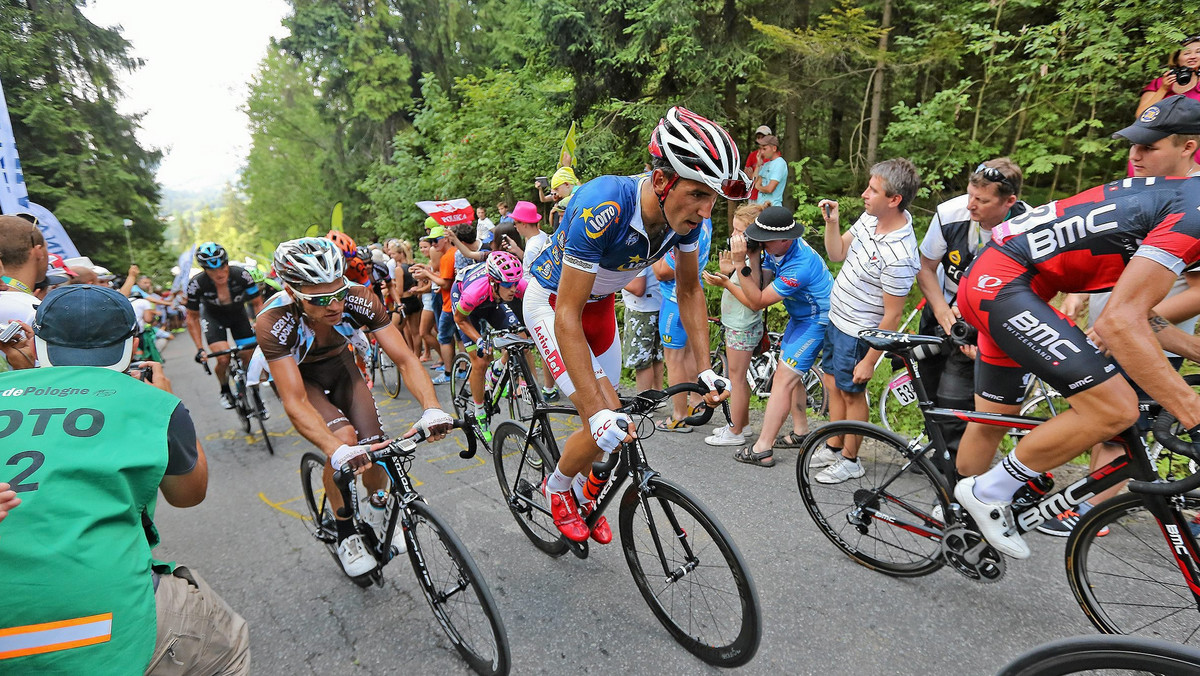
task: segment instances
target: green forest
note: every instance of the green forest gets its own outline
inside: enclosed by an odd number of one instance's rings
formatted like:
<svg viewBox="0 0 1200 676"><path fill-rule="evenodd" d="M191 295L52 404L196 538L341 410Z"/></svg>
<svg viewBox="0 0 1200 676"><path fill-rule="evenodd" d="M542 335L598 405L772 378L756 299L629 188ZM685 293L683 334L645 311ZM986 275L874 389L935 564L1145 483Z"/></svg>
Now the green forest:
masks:
<svg viewBox="0 0 1200 676"><path fill-rule="evenodd" d="M286 37L268 46L244 106L253 142L239 179L215 204L185 213L163 213L153 172L161 151L139 146L133 133L139 119L116 113L118 71L139 67L119 29L92 25L81 13L82 0L3 0L0 4L0 67L31 196L57 214L79 246L106 263L120 264L121 218L133 218L136 247L167 262L180 250L172 239L228 238L236 255L267 253L279 241L301 235L310 224L328 224L333 203L344 202L346 231L362 240L417 233L424 217L413 202L466 196L476 205L536 198L532 178L554 172L562 139L573 121L579 126L577 172L583 180L606 173L636 174L645 164L648 133L670 105L683 105L724 125L747 153L759 124L775 129L789 165L788 198L802 220L819 224L815 203L822 197L842 198L846 214L854 212L872 162L906 156L919 167L924 185L913 212L920 224L935 203L964 190L966 173L980 161L1007 154L1025 169L1027 202L1040 203L1124 175L1127 147L1109 136L1132 121L1141 88L1162 72L1181 39L1200 30L1200 7L1149 0L980 1L908 0L766 2L750 0L290 0Z"/></svg>

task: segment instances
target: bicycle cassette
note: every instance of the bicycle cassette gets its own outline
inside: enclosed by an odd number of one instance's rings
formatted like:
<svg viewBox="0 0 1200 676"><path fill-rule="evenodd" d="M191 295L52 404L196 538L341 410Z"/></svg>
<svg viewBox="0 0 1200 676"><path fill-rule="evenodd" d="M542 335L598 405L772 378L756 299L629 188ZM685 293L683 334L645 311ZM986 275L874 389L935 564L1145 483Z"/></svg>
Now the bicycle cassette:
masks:
<svg viewBox="0 0 1200 676"><path fill-rule="evenodd" d="M1006 573L1006 564L1002 555L983 539L981 534L960 524L949 526L944 532L941 544L941 555L949 566L967 578L985 583L993 583L999 581Z"/></svg>

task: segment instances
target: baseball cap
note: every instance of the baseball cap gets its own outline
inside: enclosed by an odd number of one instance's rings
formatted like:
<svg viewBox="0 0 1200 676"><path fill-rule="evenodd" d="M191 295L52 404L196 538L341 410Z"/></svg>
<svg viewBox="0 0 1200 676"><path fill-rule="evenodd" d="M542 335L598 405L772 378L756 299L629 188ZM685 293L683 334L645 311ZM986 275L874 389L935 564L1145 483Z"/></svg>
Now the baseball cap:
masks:
<svg viewBox="0 0 1200 676"><path fill-rule="evenodd" d="M1113 134L1112 138L1122 138L1134 144L1148 145L1175 134L1200 134L1200 102L1183 96L1173 96L1145 109L1135 123Z"/></svg>
<svg viewBox="0 0 1200 676"><path fill-rule="evenodd" d="M777 136L771 135L767 135L758 140L757 143L760 146L771 145L779 147L779 140Z"/></svg>
<svg viewBox="0 0 1200 676"><path fill-rule="evenodd" d="M770 127L766 125L761 125L756 129L755 134L758 135L772 135L772 131Z"/></svg>
<svg viewBox="0 0 1200 676"><path fill-rule="evenodd" d="M442 226L438 225L431 228L427 234L422 239L429 241L433 241L443 237L446 235L446 229Z"/></svg>
<svg viewBox="0 0 1200 676"><path fill-rule="evenodd" d="M91 285L71 285L58 288L50 292L38 307L33 324L37 354L43 366L94 366L123 371L128 367L132 354L134 337L138 332L138 324L131 302L119 292L106 287Z"/></svg>

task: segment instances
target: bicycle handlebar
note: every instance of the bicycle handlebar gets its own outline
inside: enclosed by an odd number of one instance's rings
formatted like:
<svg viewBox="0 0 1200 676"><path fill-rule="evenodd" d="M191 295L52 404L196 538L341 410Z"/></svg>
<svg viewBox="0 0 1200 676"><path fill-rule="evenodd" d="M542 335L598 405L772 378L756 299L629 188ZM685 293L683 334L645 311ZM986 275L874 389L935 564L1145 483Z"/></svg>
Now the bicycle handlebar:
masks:
<svg viewBox="0 0 1200 676"><path fill-rule="evenodd" d="M648 414L663 400L680 393L695 393L706 396L710 391L707 387L698 383L681 383L662 390L646 390L635 395L629 403L619 409L618 412L636 415ZM714 409L702 403L701 408L698 412L681 421L690 426L698 426L706 424L712 417ZM727 400L721 402L723 413L729 419L728 405Z"/></svg>
<svg viewBox="0 0 1200 676"><path fill-rule="evenodd" d="M1178 422L1175 416L1164 409L1156 416L1153 428L1154 437L1157 442L1169 450L1200 462L1200 444L1182 440L1170 429ZM1177 495L1200 488L1200 472L1177 481L1156 481L1150 482L1135 480L1129 482L1128 487L1131 492L1166 496Z"/></svg>
<svg viewBox="0 0 1200 676"><path fill-rule="evenodd" d="M232 355L247 350L254 350L257 346L256 340L254 342L244 345L237 346L221 351L209 353L205 353L205 357L202 361L197 357L199 363L208 375L212 375L212 372L207 363L208 359L216 358L228 355Z"/></svg>
<svg viewBox="0 0 1200 676"><path fill-rule="evenodd" d="M417 444L426 440L427 436L419 428L413 436L397 438L371 445L369 454L372 464L389 458L400 458L415 455ZM333 479L343 497L343 506L339 509L338 517L349 518L353 510L350 506L350 484L355 475L349 464L334 471ZM472 459L476 453L476 441L474 435L468 431L464 436L468 439L468 449L458 452L461 459ZM462 420L453 420L453 428L467 430L468 424Z"/></svg>

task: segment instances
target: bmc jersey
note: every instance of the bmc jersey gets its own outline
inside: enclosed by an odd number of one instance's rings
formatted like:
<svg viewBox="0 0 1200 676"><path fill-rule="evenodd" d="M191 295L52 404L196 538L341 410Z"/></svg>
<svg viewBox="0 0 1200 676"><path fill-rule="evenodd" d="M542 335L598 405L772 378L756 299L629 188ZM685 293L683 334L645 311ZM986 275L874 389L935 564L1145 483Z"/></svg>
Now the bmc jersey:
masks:
<svg viewBox="0 0 1200 676"><path fill-rule="evenodd" d="M290 356L294 358L297 364L320 362L336 356L346 349L347 339L337 330L330 330L323 343L317 343L315 332L304 317L299 305L284 291L276 294L267 302L257 318L255 328L258 345L268 362ZM370 333L389 326L389 315L381 300L368 288L352 283L344 304L342 324L347 324L355 329L361 328Z"/></svg>
<svg viewBox="0 0 1200 676"><path fill-rule="evenodd" d="M1087 292L1108 290L1114 286L1133 255L1150 258L1178 274L1200 258L1200 177L1190 178L1130 178L1096 187L1069 198L1052 202L997 226L993 233L993 242L1007 256L1037 274L1032 281L1033 289L1042 296L1056 292Z"/></svg>
<svg viewBox="0 0 1200 676"><path fill-rule="evenodd" d="M787 251L777 260L771 255L765 255L763 268L776 274L771 286L783 299L783 304L792 322L813 322L827 325L833 279L823 259L802 238L793 241Z"/></svg>
<svg viewBox="0 0 1200 676"><path fill-rule="evenodd" d="M699 270L703 272L710 256L711 244L713 229L711 219L704 219L700 226L701 235L698 242ZM663 280L659 285L663 299L672 302L677 302L676 295L676 279ZM666 257L666 261L671 270L676 270L676 260L675 251L671 250Z"/></svg>
<svg viewBox="0 0 1200 676"><path fill-rule="evenodd" d="M487 265L485 261L472 266L466 269L452 285L451 290L452 303L455 310L465 315L469 315L477 310L489 308L502 302L498 296L493 293L492 281L486 272ZM528 279L522 278L515 288L514 300L523 298L528 283Z"/></svg>
<svg viewBox="0 0 1200 676"><path fill-rule="evenodd" d="M198 311L202 303L207 306L215 308L224 308L238 305L260 295L260 289L247 270L235 265L229 265L228 287L230 298L230 302L227 306L218 302L218 290L215 284L206 272L201 272L190 279L185 290L186 301L185 307L192 311Z"/></svg>
<svg viewBox="0 0 1200 676"><path fill-rule="evenodd" d="M592 300L601 299L621 289L642 270L660 259L677 246L684 252L696 251L701 229L697 228L684 235L679 235L668 227L651 241L642 222L640 203L640 189L643 181L649 180L648 175L634 176L602 176L586 183L575 191L550 244L535 261L531 277L550 292L557 292L563 265L596 275L591 293Z"/></svg>

